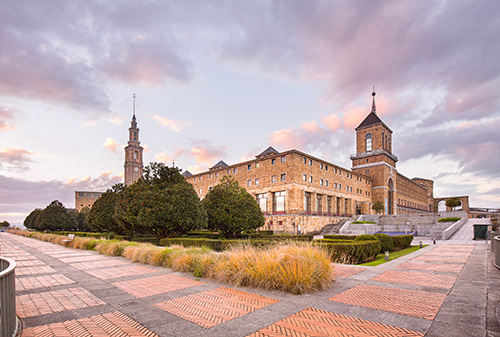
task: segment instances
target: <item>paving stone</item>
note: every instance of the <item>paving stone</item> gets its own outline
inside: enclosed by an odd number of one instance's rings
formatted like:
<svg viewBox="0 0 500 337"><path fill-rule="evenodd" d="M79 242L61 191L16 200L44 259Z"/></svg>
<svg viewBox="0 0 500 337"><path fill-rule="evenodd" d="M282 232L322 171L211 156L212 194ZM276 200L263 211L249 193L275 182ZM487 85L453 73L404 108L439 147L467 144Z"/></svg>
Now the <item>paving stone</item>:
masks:
<svg viewBox="0 0 500 337"><path fill-rule="evenodd" d="M448 275L438 275L426 273L416 272L412 272L389 270L378 276L372 279L374 281L405 284L416 285L431 287L438 287L443 288L450 289L452 288L456 278L456 276Z"/></svg>
<svg viewBox="0 0 500 337"><path fill-rule="evenodd" d="M112 283L113 285L129 293L130 294L139 298L151 296L185 288L192 287L204 284L204 283L194 280L175 275L163 275L159 276Z"/></svg>

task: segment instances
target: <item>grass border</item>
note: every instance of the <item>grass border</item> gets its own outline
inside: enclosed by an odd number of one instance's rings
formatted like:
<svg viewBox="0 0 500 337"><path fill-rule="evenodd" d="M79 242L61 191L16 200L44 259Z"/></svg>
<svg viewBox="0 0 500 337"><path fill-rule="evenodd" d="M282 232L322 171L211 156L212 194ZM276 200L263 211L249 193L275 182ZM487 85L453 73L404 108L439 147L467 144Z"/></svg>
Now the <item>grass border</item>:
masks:
<svg viewBox="0 0 500 337"><path fill-rule="evenodd" d="M415 246L411 246L408 248L392 252L390 252L389 257L389 261L390 261L409 254L419 250L421 249L418 244ZM367 262L362 264L358 264L361 266L377 266L384 263L389 262L385 260L385 253L381 253L376 256L376 257L374 261ZM428 246L429 245L423 245L422 248L424 248Z"/></svg>

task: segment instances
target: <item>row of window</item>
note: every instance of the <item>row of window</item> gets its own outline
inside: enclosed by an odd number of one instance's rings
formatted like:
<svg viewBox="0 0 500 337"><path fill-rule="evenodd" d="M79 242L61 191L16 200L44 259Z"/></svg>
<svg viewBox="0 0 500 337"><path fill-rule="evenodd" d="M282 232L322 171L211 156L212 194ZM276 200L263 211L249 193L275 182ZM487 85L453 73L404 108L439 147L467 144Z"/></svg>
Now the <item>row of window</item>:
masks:
<svg viewBox="0 0 500 337"><path fill-rule="evenodd" d="M398 199L398 206L408 207L418 209L426 210L427 207L424 205L423 205L413 202L405 200Z"/></svg>
<svg viewBox="0 0 500 337"><path fill-rule="evenodd" d="M252 179L248 179L247 182L247 186L250 187L252 186L252 181L255 186L261 185L260 184L260 178L259 178ZM270 179L271 183L276 183L277 181L277 175L272 175ZM280 181L282 182L286 181L286 173L284 173L280 175Z"/></svg>
<svg viewBox="0 0 500 337"><path fill-rule="evenodd" d="M272 166L276 164L276 158L272 158L270 161ZM284 156L282 157L280 157L281 164L286 162L286 157ZM260 164L261 163L257 162L253 165L257 170L260 166ZM248 164L247 167L247 171L251 171L252 169L252 164Z"/></svg>

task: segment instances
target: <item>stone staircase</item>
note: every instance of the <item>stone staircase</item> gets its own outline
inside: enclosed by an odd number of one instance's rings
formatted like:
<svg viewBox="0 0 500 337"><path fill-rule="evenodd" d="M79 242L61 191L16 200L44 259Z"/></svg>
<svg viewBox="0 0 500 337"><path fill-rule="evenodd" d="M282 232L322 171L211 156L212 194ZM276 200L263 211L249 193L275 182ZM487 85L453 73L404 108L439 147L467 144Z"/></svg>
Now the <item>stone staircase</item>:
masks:
<svg viewBox="0 0 500 337"><path fill-rule="evenodd" d="M325 235L338 234L340 229L349 219L342 219L336 224L330 224L325 226L320 233L320 235Z"/></svg>

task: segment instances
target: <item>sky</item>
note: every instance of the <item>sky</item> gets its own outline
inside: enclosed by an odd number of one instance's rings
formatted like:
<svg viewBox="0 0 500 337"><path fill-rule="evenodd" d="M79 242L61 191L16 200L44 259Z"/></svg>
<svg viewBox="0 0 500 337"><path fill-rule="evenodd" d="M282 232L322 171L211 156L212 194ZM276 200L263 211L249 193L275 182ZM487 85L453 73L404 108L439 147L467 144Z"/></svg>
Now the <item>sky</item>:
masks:
<svg viewBox="0 0 500 337"><path fill-rule="evenodd" d="M124 151L133 110L133 92L136 96L136 114L145 163L163 162L197 174L221 160L231 164L250 159L271 145L279 151L297 149L346 168L351 168L350 155L355 153L355 128L371 110L371 93L375 85L378 116L393 130L393 153L400 157L396 167L404 176L434 179L436 197L469 195L471 206L500 208L500 2L496 0L408 1L263 0L171 1L56 1L0 0L0 204L0 220L19 225L34 208L44 208L54 199L74 208L74 191L102 191L123 180Z"/></svg>

